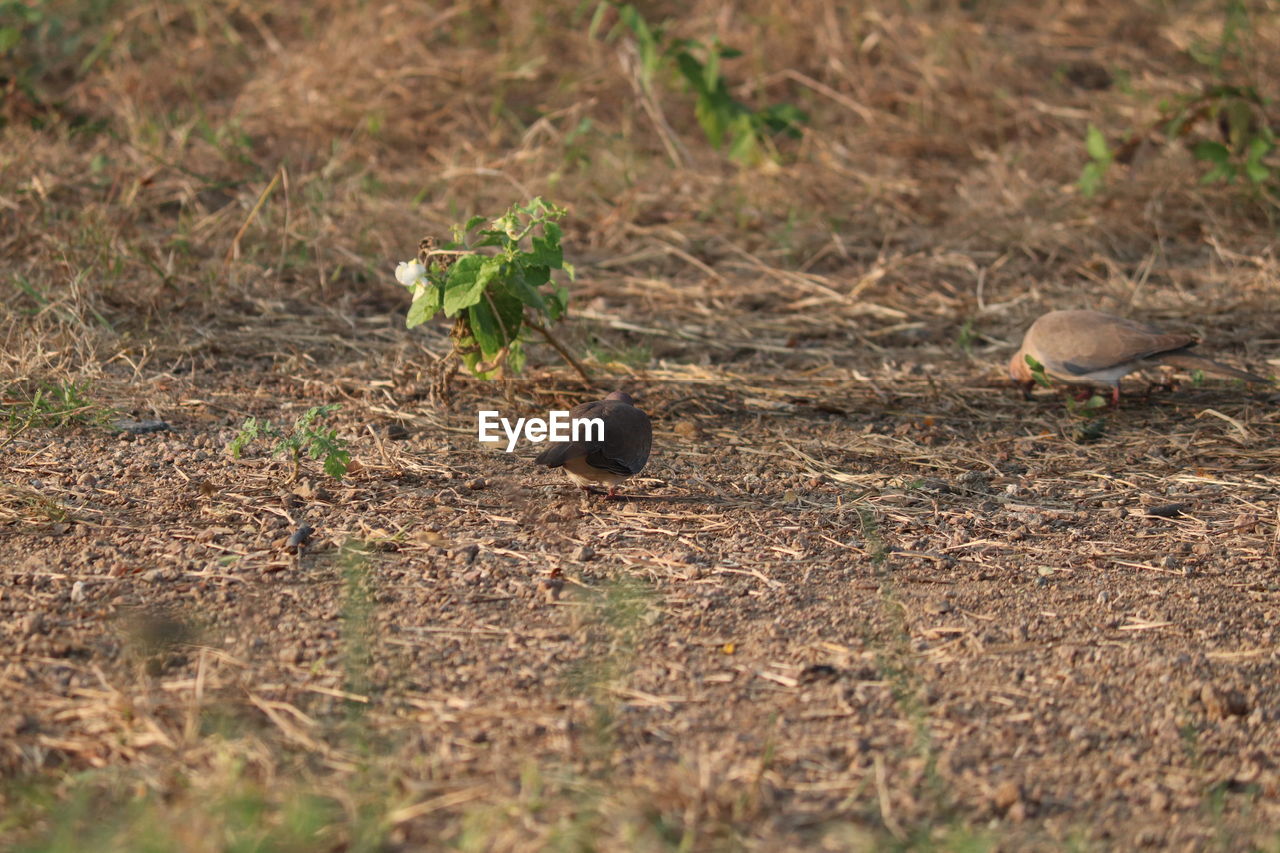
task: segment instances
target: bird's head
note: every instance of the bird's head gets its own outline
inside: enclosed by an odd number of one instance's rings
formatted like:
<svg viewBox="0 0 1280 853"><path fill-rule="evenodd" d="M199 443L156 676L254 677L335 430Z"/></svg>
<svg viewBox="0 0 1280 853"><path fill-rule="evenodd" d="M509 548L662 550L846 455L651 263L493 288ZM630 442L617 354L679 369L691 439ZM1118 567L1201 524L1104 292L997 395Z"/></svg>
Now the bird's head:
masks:
<svg viewBox="0 0 1280 853"><path fill-rule="evenodd" d="M1008 366L1008 371L1010 378L1016 382L1025 383L1033 380L1031 370L1025 359L1025 351L1020 348L1011 357Z"/></svg>
<svg viewBox="0 0 1280 853"><path fill-rule="evenodd" d="M616 391L611 393L604 398L607 401L619 401L631 405L635 404L633 398L625 392L621 391Z"/></svg>

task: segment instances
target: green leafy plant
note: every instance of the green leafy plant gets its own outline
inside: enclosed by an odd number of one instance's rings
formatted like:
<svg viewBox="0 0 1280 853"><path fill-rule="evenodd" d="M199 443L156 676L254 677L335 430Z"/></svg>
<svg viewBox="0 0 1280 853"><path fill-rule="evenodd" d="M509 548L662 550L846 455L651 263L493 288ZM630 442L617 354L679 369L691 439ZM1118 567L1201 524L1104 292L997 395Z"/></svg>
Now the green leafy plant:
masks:
<svg viewBox="0 0 1280 853"><path fill-rule="evenodd" d="M277 440L271 454L288 453L293 464L292 478L296 480L304 454L315 460L323 457L323 471L339 480L347 473L351 460L347 439L338 438L336 428L316 424L341 408L337 403L310 408L297 419L287 434L267 420L250 417L246 419L238 433L228 445L228 451L234 458L240 458L245 448L259 438L272 438Z"/></svg>
<svg viewBox="0 0 1280 853"><path fill-rule="evenodd" d="M0 393L0 418L8 427L25 429L29 426L62 428L72 423L88 425L102 425L114 415L114 410L94 403L89 396L89 384L85 382L63 381L59 382L41 382L33 391L18 384L11 385Z"/></svg>
<svg viewBox="0 0 1280 853"><path fill-rule="evenodd" d="M1201 183L1233 183L1238 180L1256 190L1265 191L1274 184L1275 169L1268 162L1276 150L1278 129L1268 115L1270 104L1254 86L1240 80L1236 69L1253 67L1247 56L1247 37L1252 31L1252 22L1246 6L1239 0L1230 0L1224 5L1222 33L1216 44L1208 47L1194 43L1189 49L1190 56L1208 70L1208 79L1196 89L1161 103L1157 120L1132 132L1113 149L1100 130L1090 123L1084 144L1090 160L1083 168L1078 185L1085 196L1096 194L1113 162L1129 163L1143 143L1184 144L1205 167Z"/></svg>
<svg viewBox="0 0 1280 853"><path fill-rule="evenodd" d="M545 324L561 320L567 310L568 290L553 280L552 271L563 271L572 281L575 267L564 259L561 244L562 230L559 224L566 210L537 197L525 205L515 205L494 221L478 215L453 228L453 240L439 247L430 236L422 242L418 259L398 265L395 277L413 294L405 325L412 329L441 313L455 321L453 331L454 352L475 376L492 379L521 371L525 362L524 344L530 329L539 332L589 382L586 372L551 333Z"/></svg>
<svg viewBox="0 0 1280 853"><path fill-rule="evenodd" d="M691 39L678 42L673 52L677 67L696 98L695 115L709 142L717 149L726 149L730 159L742 165L754 165L765 159L777 161L778 153L772 142L772 136L782 135L797 139L801 134L800 128L807 120L807 115L792 104L775 104L761 110L754 110L732 97L720 69L723 60L742 56L741 51L725 46L716 38L707 44Z"/></svg>
<svg viewBox="0 0 1280 853"><path fill-rule="evenodd" d="M743 56L741 51L723 44L715 37L708 43L693 39L681 39L664 46L661 28L653 28L632 4L619 7L619 17L635 39L640 62L640 76L646 89L650 88L657 73L664 64L671 62L695 97L695 115L708 141L717 149L727 149L728 158L741 165L750 166L765 161L776 161L780 158L772 138L781 135L794 138L801 136L801 128L808 120L807 114L794 105L783 103L756 110L733 97L721 69L723 61Z"/></svg>
<svg viewBox="0 0 1280 853"><path fill-rule="evenodd" d="M1275 150L1276 132L1267 122L1264 102L1253 87L1213 86L1201 95L1184 98L1175 106L1176 114L1169 122L1164 132L1166 137L1172 139L1186 135L1195 124L1207 122L1217 126L1221 140L1201 139L1192 146L1192 156L1210 166L1201 179L1205 183L1220 181L1231 183L1241 176L1256 187L1270 182L1273 173L1264 160Z"/></svg>
<svg viewBox="0 0 1280 853"><path fill-rule="evenodd" d="M1090 122L1086 134L1085 147L1091 161L1083 168L1077 186L1086 197L1092 197L1102 185L1105 177L1113 162L1113 154L1102 132Z"/></svg>

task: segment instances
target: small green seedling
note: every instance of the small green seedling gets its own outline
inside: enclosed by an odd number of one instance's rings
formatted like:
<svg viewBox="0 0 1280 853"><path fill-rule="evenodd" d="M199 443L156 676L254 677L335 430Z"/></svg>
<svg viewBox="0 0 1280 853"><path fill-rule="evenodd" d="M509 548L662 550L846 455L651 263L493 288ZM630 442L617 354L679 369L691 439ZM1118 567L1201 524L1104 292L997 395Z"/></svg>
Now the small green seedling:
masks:
<svg viewBox="0 0 1280 853"><path fill-rule="evenodd" d="M1081 402L1068 396L1066 400L1067 409L1071 414L1087 418L1092 418L1105 410L1108 404L1105 398L1095 393Z"/></svg>
<svg viewBox="0 0 1280 853"><path fill-rule="evenodd" d="M44 382L32 392L27 392L15 385L5 389L1 396L6 397L13 393L26 398L16 402L0 401L0 417L10 428L27 424L36 426L62 428L71 423L90 425L104 424L114 413L111 409L94 404L88 396L89 384L69 381L54 383Z"/></svg>
<svg viewBox="0 0 1280 853"><path fill-rule="evenodd" d="M1087 129L1085 141L1086 151L1090 158L1090 162L1086 164L1076 184L1085 198L1094 196L1103 183L1104 179L1112 164L1114 156L1103 133L1091 122Z"/></svg>
<svg viewBox="0 0 1280 853"><path fill-rule="evenodd" d="M525 206L516 205L493 221L479 215L453 228L454 240L438 248L433 238L423 240L418 259L397 265L396 279L410 291L413 299L405 323L411 329L442 313L456 322L452 333L454 352L475 376L487 379L520 373L525 361L524 345L528 328L539 332L586 379L585 372L548 330L546 324L560 320L567 310L568 289L552 280L553 271L563 271L572 281L575 267L564 259L560 242L563 232L558 223L567 211L536 197Z"/></svg>
<svg viewBox="0 0 1280 853"><path fill-rule="evenodd" d="M317 426L316 422L324 419L341 407L337 403L309 408L296 422L287 435L268 420L248 417L238 433L228 446L228 451L234 458L240 458L245 448L259 437L277 439L271 455L287 452L293 464L292 480L298 477L302 457L306 455L313 459L324 459L323 470L336 479L340 479L346 474L351 461L347 440L337 436L336 428Z"/></svg>

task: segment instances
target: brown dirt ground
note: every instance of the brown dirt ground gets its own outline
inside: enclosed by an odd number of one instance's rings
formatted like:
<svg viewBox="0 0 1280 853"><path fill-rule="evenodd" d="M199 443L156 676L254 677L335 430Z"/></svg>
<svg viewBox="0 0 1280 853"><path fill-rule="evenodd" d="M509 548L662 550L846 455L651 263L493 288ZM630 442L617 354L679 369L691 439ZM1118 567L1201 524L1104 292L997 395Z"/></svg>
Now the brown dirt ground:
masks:
<svg viewBox="0 0 1280 853"><path fill-rule="evenodd" d="M351 761L324 739L353 682L398 766L431 768L414 781L436 807L400 827L410 841L455 831L459 813L522 795L515 761L570 769L620 795L626 807L682 815L689 826L735 823L769 845L842 840L864 824L903 834L946 818L971 827L1012 823L1009 838L1193 845L1273 826L1276 785L1277 460L1275 399L1216 387L1130 398L1095 443L1072 441L1072 424L1052 398L1025 403L980 362L908 349L784 355L763 380L759 350L697 368L674 362L618 381L640 390L656 424L656 454L626 502L591 501L518 455L481 450L473 435L474 409L496 403L486 388L469 384L447 410L416 402L414 351L404 346L376 358L310 369L160 372L119 384L120 399L145 386L133 414L167 419L173 431L126 438L91 429L32 430L8 447L9 511L5 529L6 691L14 691L4 739L7 764L110 766L199 750L190 708L257 707L285 742L323 765ZM362 471L341 483L308 474L291 486L287 464L223 453L243 413L285 420L318 399L338 401ZM349 672L348 638L350 542L365 544L370 622L367 671ZM503 409L533 414L580 398L550 378L517 383ZM318 531L301 555L288 554L281 541L302 521ZM1172 518L1148 510L1178 503Z"/></svg>
<svg viewBox="0 0 1280 853"><path fill-rule="evenodd" d="M374 89L360 73L326 78L298 54L252 43L259 76L242 81L195 42L188 60L226 86L221 108L253 136L257 161L294 155L292 208L245 231L243 255L222 263L270 175L201 197L187 170L244 176L193 142L178 172L113 141L99 147L10 125L4 182L5 256L30 277L52 269L48 300L13 292L5 319L6 406L40 380L85 379L96 416L165 420L172 429L137 436L85 422L4 430L0 487L0 768L10 783L53 785L54 808L38 812L10 785L0 840L43 838L73 811L77 784L148 803L183 849L216 849L206 805L247 779L269 799L316 791L339 804L337 817L303 849L909 849L1264 849L1280 840L1280 422L1276 394L1212 380L1163 388L1135 379L1095 440L1050 392L1024 402L1001 370L1025 324L1046 308L1088 304L1202 332L1208 353L1270 373L1276 368L1274 225L1230 188L1197 187L1190 159L1173 150L1090 203L1073 194L1086 108L1121 110L1128 98L1029 72L1073 60L1079 44L1157 90L1183 72L1188 17L1143 12L1105 22L1066 13L1052 32L949 8L919 18L887 10L859 85L817 60L848 46L783 40L769 67L793 67L865 105L881 123L858 124L824 100L794 165L747 175L714 159L672 168L624 79L587 78L566 107L545 72L510 69L505 97L578 121L598 100L604 126L645 139L647 161L601 136L597 173L565 179L580 200L565 243L580 272L569 337L592 357L600 387L632 389L655 420L655 454L620 502L585 500L559 476L475 441L477 408L531 416L591 397L542 349L523 378L493 385L460 379L447 402L429 394L445 331L403 329L404 296L388 272L422 234L412 143L435 121L459 139L435 155L446 186L429 204L428 229L508 196L467 162L546 191L547 165L572 161L559 123L549 143L495 121L490 91L436 114L447 93L480 86L498 61L465 39L401 82L379 77L384 135L326 161L328 141ZM287 423L310 406L332 402L360 469L338 483L307 461L297 479L259 443L236 460L225 449L247 415ZM97 82L152 108L172 95L142 50ZM332 8L306 37L339 49L343 37L387 48L386 68L410 61ZM715 4L697 4L687 28L718 21L734 44L762 35ZM104 151L126 163L111 185L88 180L90 157ZM1146 53L1115 37L1119 24L1163 39ZM165 216L177 209L194 248L173 250ZM791 193L810 205L790 223L774 204ZM77 269L110 269L120 278L67 284ZM653 179L623 187L615 174L649 165ZM316 532L299 554L284 545L302 523ZM566 61L587 65L587 43L566 41ZM992 36L966 54L953 34ZM291 20L258 19L285 42ZM371 847L358 836L366 818L380 829ZM379 195L367 179L379 171L394 189ZM264 92L311 106L283 111ZM453 27L448 12L420 26Z"/></svg>

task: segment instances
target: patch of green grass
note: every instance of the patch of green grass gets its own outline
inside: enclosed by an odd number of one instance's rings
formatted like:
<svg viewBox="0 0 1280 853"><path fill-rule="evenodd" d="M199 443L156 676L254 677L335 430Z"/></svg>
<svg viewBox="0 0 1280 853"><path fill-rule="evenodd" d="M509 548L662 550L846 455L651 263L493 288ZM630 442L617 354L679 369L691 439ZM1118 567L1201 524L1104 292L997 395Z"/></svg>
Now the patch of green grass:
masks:
<svg viewBox="0 0 1280 853"><path fill-rule="evenodd" d="M372 647L375 627L373 620L374 602L373 582L366 547L359 542L346 542L340 550L339 561L343 583L342 604L342 655L346 678L345 690L360 696L368 692L370 685L368 673L373 663ZM363 714L367 706L359 701L348 701L348 712L356 716Z"/></svg>
<svg viewBox="0 0 1280 853"><path fill-rule="evenodd" d="M641 368L649 364L652 360L652 351L649 346L642 344L615 344L592 335L584 348L588 355L596 362L602 364L619 363L634 368Z"/></svg>
<svg viewBox="0 0 1280 853"><path fill-rule="evenodd" d="M272 785L253 779L240 760L228 759L211 776L164 793L146 785L143 775L124 770L91 771L71 776L60 782L25 782L8 785L0 799L5 805L0 833L20 839L7 849L17 853L162 853L180 850L195 853L308 853L319 850L377 851L383 849L386 832L373 832L351 820L338 797L281 779Z"/></svg>
<svg viewBox="0 0 1280 853"><path fill-rule="evenodd" d="M0 391L0 420L11 430L29 426L60 428L73 424L100 426L116 415L115 411L92 400L89 395L90 383L68 380L52 382L40 382L32 388L21 383L13 384Z"/></svg>

